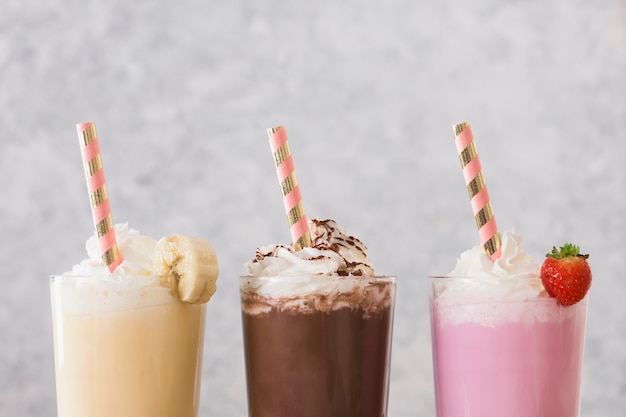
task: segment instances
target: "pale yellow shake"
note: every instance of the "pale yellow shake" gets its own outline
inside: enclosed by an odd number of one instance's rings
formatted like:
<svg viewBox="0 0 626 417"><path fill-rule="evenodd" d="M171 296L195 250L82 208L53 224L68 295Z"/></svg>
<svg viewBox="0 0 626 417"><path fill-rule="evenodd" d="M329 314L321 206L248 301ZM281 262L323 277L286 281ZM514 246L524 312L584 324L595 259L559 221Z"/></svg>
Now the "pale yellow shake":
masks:
<svg viewBox="0 0 626 417"><path fill-rule="evenodd" d="M143 237L133 250L126 244L129 255L134 249L145 253L143 261L135 256L135 265L120 266L118 275L106 275L101 268L93 268L90 261L83 261L83 267L75 267L72 273L52 277L50 282L52 307L58 417L197 417L198 413L205 321L206 303L185 303L164 283L168 279L145 274L151 270L148 262L156 243ZM95 272L89 275L80 275L86 268L85 263ZM120 234L123 248L126 235L122 229ZM126 255L124 262L134 257Z"/></svg>

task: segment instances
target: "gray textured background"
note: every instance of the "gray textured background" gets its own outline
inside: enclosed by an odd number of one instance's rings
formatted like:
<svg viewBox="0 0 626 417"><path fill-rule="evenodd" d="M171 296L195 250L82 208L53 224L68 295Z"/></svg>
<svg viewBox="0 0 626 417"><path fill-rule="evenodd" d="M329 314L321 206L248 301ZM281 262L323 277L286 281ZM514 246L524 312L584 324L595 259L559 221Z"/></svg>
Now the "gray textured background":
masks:
<svg viewBox="0 0 626 417"><path fill-rule="evenodd" d="M222 264L218 292L209 306L200 416L244 416L246 411L237 279L258 244L290 241L265 129L280 124L286 124L309 217L333 218L367 243L378 273L399 276L389 416L434 416L425 275L450 271L459 252L476 244L478 239L453 142L451 124L471 121L500 229L514 229L524 237L526 248L538 262L551 246L572 240L590 254L594 277L589 311L582 400L582 416L623 417L626 406L626 322L624 265L626 219L626 11L619 0L584 0L368 1L264 2L180 0L176 1L4 0L0 8L0 264L4 270L0 295L0 417L56 416L47 275L62 272L84 257L84 242L92 227L75 126L76 122L97 121L114 219L156 237L177 232L201 236L213 242Z"/></svg>

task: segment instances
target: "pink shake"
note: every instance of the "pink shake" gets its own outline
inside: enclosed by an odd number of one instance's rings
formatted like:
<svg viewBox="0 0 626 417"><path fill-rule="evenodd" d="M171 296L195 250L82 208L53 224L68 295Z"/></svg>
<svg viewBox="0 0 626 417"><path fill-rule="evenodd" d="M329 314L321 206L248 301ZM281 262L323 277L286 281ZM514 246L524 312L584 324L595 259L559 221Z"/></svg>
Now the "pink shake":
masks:
<svg viewBox="0 0 626 417"><path fill-rule="evenodd" d="M548 295L539 276L540 269L523 250L521 238L509 231L502 233L502 255L494 261L489 259L480 245L461 254L454 271L447 276L430 278L430 309L434 379L437 417L579 417L581 381L587 302L587 298L571 306L564 306Z"/></svg>
<svg viewBox="0 0 626 417"><path fill-rule="evenodd" d="M448 299L444 305L439 305L436 299L431 299L434 372L437 417L502 417L577 417L579 413L581 376L586 314L586 300L570 307L559 306L554 298L543 297L524 301L494 301L450 304Z"/></svg>

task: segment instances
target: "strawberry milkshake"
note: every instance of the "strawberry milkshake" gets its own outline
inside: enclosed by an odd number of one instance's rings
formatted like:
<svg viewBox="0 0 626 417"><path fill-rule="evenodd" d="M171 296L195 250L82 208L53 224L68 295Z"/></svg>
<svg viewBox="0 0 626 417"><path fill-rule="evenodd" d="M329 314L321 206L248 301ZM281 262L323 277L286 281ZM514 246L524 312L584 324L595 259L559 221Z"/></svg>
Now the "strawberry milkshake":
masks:
<svg viewBox="0 0 626 417"><path fill-rule="evenodd" d="M462 254L454 271L447 276L430 278L430 295L432 346L437 417L472 417L575 417L579 416L581 381L587 299L584 291L582 300L565 306L557 296L544 288L539 268L523 250L521 239L512 232L503 232L502 237L501 256L492 262L480 245Z"/></svg>

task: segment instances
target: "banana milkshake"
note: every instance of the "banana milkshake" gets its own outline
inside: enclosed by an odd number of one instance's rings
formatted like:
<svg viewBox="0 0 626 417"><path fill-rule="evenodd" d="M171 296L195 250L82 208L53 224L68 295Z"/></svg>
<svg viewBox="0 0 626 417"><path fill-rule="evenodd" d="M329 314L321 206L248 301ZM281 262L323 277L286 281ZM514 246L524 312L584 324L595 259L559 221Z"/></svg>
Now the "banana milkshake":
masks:
<svg viewBox="0 0 626 417"><path fill-rule="evenodd" d="M218 272L217 258L209 243L198 238L176 235L156 241L122 225L115 225L119 248L124 254L124 260L112 274L102 262L95 235L87 241L88 257L69 272L51 278L51 291L58 417L172 417L197 417L202 360L206 303L215 291Z"/></svg>
<svg viewBox="0 0 626 417"><path fill-rule="evenodd" d="M346 417L384 417L387 412L387 398L396 282L394 277L376 276L366 255L367 249L360 240L348 235L332 220L312 220L309 225L312 245L297 251L293 246L272 245L257 248L255 259L245 264L250 275L241 277L240 286L249 416L260 417Z"/></svg>

